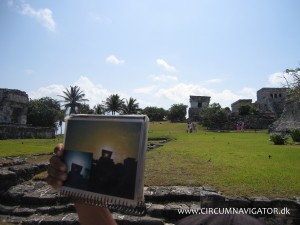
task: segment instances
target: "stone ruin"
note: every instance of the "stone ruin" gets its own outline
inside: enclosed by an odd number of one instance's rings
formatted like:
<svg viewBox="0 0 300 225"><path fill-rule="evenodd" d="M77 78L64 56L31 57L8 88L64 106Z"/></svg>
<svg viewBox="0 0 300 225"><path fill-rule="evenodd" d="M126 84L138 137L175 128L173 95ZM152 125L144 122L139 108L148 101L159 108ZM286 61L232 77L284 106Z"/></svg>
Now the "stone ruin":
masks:
<svg viewBox="0 0 300 225"><path fill-rule="evenodd" d="M270 126L269 131L271 133L288 133L295 129L300 129L300 99L289 95L288 96L285 102L285 106L283 112L278 120L277 120Z"/></svg>
<svg viewBox="0 0 300 225"><path fill-rule="evenodd" d="M33 127L27 124L27 117L29 98L26 92L14 89L0 89L0 139L8 139L31 138L55 138L55 131L53 128L37 127Z"/></svg>
<svg viewBox="0 0 300 225"><path fill-rule="evenodd" d="M270 115L279 118L283 111L284 107L284 105L287 93L287 88L261 88L261 89L257 91L257 101L254 103L252 103L252 99L240 99L237 101L231 104L232 112L234 114L238 114L238 110L241 106L246 105L253 104L256 108L260 110L261 113Z"/></svg>
<svg viewBox="0 0 300 225"><path fill-rule="evenodd" d="M28 105L29 101L28 96L25 92L19 90L7 89L0 89L0 124L21 124L25 125L27 122L27 117Z"/></svg>
<svg viewBox="0 0 300 225"><path fill-rule="evenodd" d="M287 97L287 88L262 88L257 91L257 101L254 103L252 103L252 99L240 99L235 102L231 104L231 112L229 117L229 121L225 124L217 124L216 123L217 127L212 127L209 129L219 129L230 130L235 129L236 121L244 121L247 129L269 129L269 127L272 123L271 129L276 131L281 130L290 130L300 126L299 117L298 113L300 110L298 103L290 98L286 101ZM191 106L189 109L189 119L195 121L201 120L199 113L201 109L208 106L210 101L210 97L206 96L190 96L190 100ZM244 105L249 105L254 105L260 111L260 115L239 116L238 113L239 108Z"/></svg>
<svg viewBox="0 0 300 225"><path fill-rule="evenodd" d="M252 99L239 99L239 100L231 104L231 107L232 111L231 109L232 114L238 115L239 111L239 108L244 105L247 105L252 104Z"/></svg>
<svg viewBox="0 0 300 225"><path fill-rule="evenodd" d="M189 120L190 119L194 121L199 121L200 117L200 113L201 109L209 106L210 100L211 97L207 96L190 96L190 101L191 107L190 107L188 112L189 116Z"/></svg>
<svg viewBox="0 0 300 225"><path fill-rule="evenodd" d="M261 111L267 113L275 114L277 118L283 113L285 101L287 96L287 88L263 88L257 91L257 101L255 102L255 106Z"/></svg>

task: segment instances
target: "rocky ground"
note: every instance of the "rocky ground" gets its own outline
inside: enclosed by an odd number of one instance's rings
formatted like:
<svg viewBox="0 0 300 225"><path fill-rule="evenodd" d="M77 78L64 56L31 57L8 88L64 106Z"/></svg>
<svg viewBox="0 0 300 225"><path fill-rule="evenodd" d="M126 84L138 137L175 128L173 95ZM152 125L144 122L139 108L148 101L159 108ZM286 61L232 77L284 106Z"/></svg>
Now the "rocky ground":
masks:
<svg viewBox="0 0 300 225"><path fill-rule="evenodd" d="M49 155L36 155L25 158L20 157L12 158L5 158L0 160L0 220L13 224L28 225L49 225L55 224L68 225L79 224L78 219L73 203L67 198L62 196L55 190L50 187L43 179L45 175L39 176L40 173L47 170ZM178 209L193 209L214 207L212 208L220 207L249 208L253 207L260 208L265 208L269 207L281 209L287 206L290 211L291 215L259 215L258 219L265 221L270 225L293 225L300 224L300 197L291 200L285 199L268 199L264 197L250 198L226 197L212 188L206 187L153 187L145 187L146 215L142 216L133 216L112 212L118 224L142 224L157 225L172 224L189 214L179 214ZM43 163L35 159L39 157L45 159Z"/></svg>

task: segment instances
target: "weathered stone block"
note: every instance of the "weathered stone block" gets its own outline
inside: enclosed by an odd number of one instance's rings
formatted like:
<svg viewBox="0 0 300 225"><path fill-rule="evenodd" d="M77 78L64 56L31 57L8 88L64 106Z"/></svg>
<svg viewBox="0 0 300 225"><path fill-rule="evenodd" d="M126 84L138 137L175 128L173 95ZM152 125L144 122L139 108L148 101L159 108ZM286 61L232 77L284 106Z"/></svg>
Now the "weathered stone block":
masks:
<svg viewBox="0 0 300 225"><path fill-rule="evenodd" d="M158 217L162 218L163 216L163 211L165 208L165 206L161 204L152 204L147 210L147 214L154 217Z"/></svg>
<svg viewBox="0 0 300 225"><path fill-rule="evenodd" d="M255 208L266 208L271 207L271 201L267 198L263 196L258 196L260 197L253 197L248 199L251 201L251 206Z"/></svg>
<svg viewBox="0 0 300 225"><path fill-rule="evenodd" d="M219 193L202 190L200 192L200 201L201 207L207 208L209 207L213 208L217 207L224 208L222 207L227 207L227 202L225 202L225 197L220 194Z"/></svg>
<svg viewBox="0 0 300 225"><path fill-rule="evenodd" d="M25 217L32 215L36 212L36 209L30 208L23 208L19 207L17 208L12 211L12 215L16 216L20 216Z"/></svg>
<svg viewBox="0 0 300 225"><path fill-rule="evenodd" d="M17 184L18 183L17 178L17 176L15 172L4 169L5 170L0 170L0 190L4 190L4 191L8 189L12 186Z"/></svg>
<svg viewBox="0 0 300 225"><path fill-rule="evenodd" d="M238 208L246 208L250 207L251 203L249 200L239 197L228 197L227 199L226 197L226 202L227 202L229 207Z"/></svg>

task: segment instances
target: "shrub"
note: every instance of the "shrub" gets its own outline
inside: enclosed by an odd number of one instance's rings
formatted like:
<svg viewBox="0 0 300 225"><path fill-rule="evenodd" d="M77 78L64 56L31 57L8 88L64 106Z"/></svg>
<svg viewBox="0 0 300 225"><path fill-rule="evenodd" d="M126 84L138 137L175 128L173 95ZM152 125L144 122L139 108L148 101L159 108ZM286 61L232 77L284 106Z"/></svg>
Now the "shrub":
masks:
<svg viewBox="0 0 300 225"><path fill-rule="evenodd" d="M291 136L294 142L300 142L300 129L296 129L291 132Z"/></svg>
<svg viewBox="0 0 300 225"><path fill-rule="evenodd" d="M284 135L282 134L274 134L270 136L270 141L274 141L272 142L276 145L282 145L286 144L288 138Z"/></svg>

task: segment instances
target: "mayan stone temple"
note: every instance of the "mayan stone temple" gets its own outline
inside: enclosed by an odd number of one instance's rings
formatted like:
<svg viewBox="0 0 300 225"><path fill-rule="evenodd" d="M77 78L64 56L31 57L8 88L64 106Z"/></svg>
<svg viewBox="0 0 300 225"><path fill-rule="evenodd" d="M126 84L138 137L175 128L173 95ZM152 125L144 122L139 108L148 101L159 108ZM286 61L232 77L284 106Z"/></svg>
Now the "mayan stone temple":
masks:
<svg viewBox="0 0 300 225"><path fill-rule="evenodd" d="M0 139L7 139L30 138L55 138L55 130L52 128L37 127L33 127L27 124L27 118L29 98L26 92L14 89L5 89L1 88L0 91Z"/></svg>

